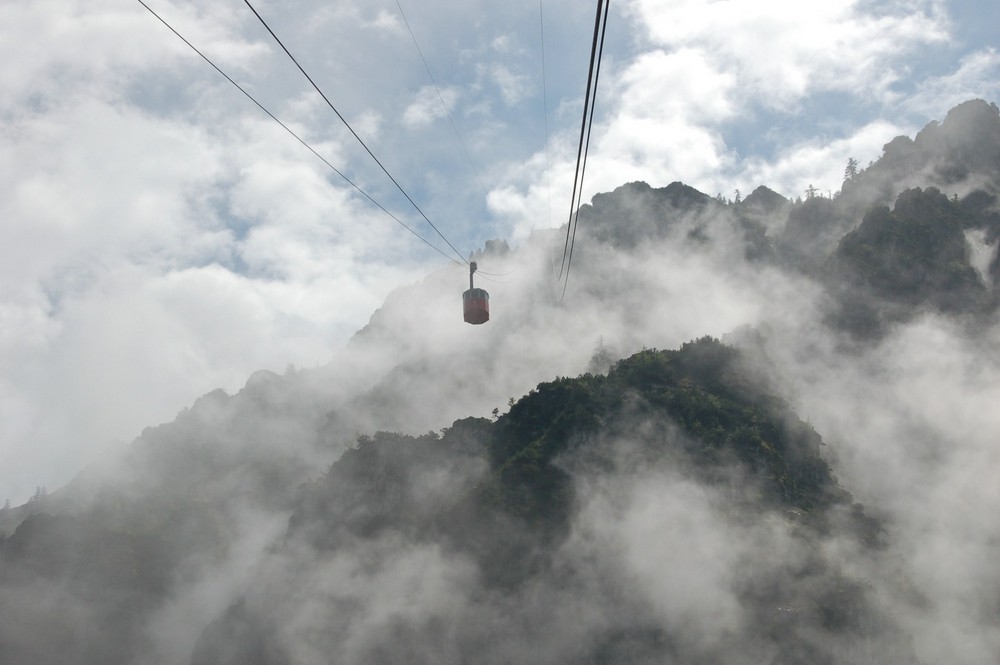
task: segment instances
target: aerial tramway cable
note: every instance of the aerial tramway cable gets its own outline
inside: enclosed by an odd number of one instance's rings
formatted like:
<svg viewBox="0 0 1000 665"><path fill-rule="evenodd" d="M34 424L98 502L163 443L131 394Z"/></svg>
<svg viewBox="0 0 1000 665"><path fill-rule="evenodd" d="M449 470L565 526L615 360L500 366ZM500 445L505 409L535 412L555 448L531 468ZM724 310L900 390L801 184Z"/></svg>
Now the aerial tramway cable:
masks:
<svg viewBox="0 0 1000 665"><path fill-rule="evenodd" d="M462 149L475 177L481 188L485 197L489 197L487 188L483 181L479 170L460 133L449 108L445 101L435 78L426 59L400 1L396 0L396 6L418 54L424 66L426 72L435 90L441 106L450 122L453 131ZM477 268L476 272L489 281L494 281L489 277L502 277L512 273L491 273Z"/></svg>
<svg viewBox="0 0 1000 665"><path fill-rule="evenodd" d="M277 43L342 122L386 175L420 215L461 260L467 266L469 262L461 253L444 235L427 216L376 156L343 116L336 108L298 61L248 0L243 0Z"/></svg>
<svg viewBox="0 0 1000 665"><path fill-rule="evenodd" d="M573 254L579 210L581 203L584 177L596 102L597 88L610 0L598 0L584 105L577 159L564 251L558 278L563 280L560 301L564 298L568 284L569 274Z"/></svg>
<svg viewBox="0 0 1000 665"><path fill-rule="evenodd" d="M417 212L459 258L460 263L404 223L321 155L307 142L286 125L153 10L142 0L137 0L141 5L273 120L361 194L417 238L449 260L459 265L464 264L470 266L470 288L473 273L477 271L475 262L470 263L427 216L352 127L250 2L243 0L259 21L364 149ZM574 249L577 224L595 109L598 83L603 52L610 0L598 0L579 144L564 251L557 280L562 280L561 301L565 296ZM461 137L407 19L400 3L396 0L397 6L449 119L481 185L485 189L465 144ZM547 170L548 166L548 144L547 103L545 99L544 20L542 0L539 0L539 15L542 46L543 96L546 136Z"/></svg>
<svg viewBox="0 0 1000 665"><path fill-rule="evenodd" d="M387 209L350 178L334 166L308 143L263 105L245 89L181 34L169 23L152 9L142 0L136 0L175 35L260 109L327 166L369 201L419 240L456 265L462 265L448 254L426 239Z"/></svg>
<svg viewBox="0 0 1000 665"><path fill-rule="evenodd" d="M543 0L539 0L539 29L542 82L543 121L544 131L544 143L546 159L546 182L547 204L547 221L551 225L551 190L549 138L547 92L547 79L546 66Z"/></svg>
<svg viewBox="0 0 1000 665"><path fill-rule="evenodd" d="M487 188L483 182L481 175L460 133L432 72L399 0L396 0L396 4L405 26L410 35L415 48L423 64L427 74L436 92L441 105L462 148L469 164L485 196L488 196Z"/></svg>

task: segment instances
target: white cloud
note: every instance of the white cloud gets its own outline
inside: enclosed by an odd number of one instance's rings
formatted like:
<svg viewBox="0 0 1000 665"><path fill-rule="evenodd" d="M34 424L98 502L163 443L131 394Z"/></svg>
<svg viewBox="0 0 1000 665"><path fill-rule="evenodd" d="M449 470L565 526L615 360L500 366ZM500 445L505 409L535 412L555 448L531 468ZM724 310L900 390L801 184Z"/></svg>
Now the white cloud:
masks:
<svg viewBox="0 0 1000 665"><path fill-rule="evenodd" d="M517 73L505 65L498 64L490 68L489 76L500 91L503 101L508 105L515 105L524 99L532 90L532 86L525 75Z"/></svg>
<svg viewBox="0 0 1000 665"><path fill-rule="evenodd" d="M403 123L410 127L418 127L428 125L436 120L446 117L450 109L454 109L459 96L458 90L454 86L441 89L430 85L422 87L417 93L413 101L405 110L403 114Z"/></svg>
<svg viewBox="0 0 1000 665"><path fill-rule="evenodd" d="M333 345L357 329L393 285L406 278L412 258L388 267L406 246L393 222L375 211L269 119L263 116L139 6L123 14L117 5L79 7L88 20L62 21L68 8L9 2L2 10L12 21L40 26L31 38L0 40L6 48L40 48L26 75L13 66L0 70L3 104L0 108L0 211L6 238L0 248L0 357L5 414L0 429L5 461L0 491L15 500L27 497L37 484L56 487L112 441L130 440L144 426L165 421L200 394L217 387L236 390L256 367L312 366L326 359ZM231 18L184 14L194 8L163 5L155 6L232 73L253 62L262 49L226 34ZM317 107L298 96L288 106L294 116L311 122ZM164 109L134 93L149 82L150 67L164 76L152 86L152 99L167 100ZM194 83L204 106L185 108L190 90L169 91L183 79ZM314 145L335 162L343 159L339 143L330 139ZM357 127L374 135L378 116L364 113ZM309 139L309 126L292 126Z"/></svg>
<svg viewBox="0 0 1000 665"><path fill-rule="evenodd" d="M814 4L807 7L787 0L750 3L730 2L705 3L692 1L634 0L627 9L646 30L650 42L674 49L693 48L703 51L722 72L731 72L739 79L740 93L767 107L782 110L792 109L807 93L824 90L845 90L853 93L886 94L888 86L904 74L894 59L926 44L947 40L945 20L934 3L912 2L896 7L879 6L880 14L871 13L868 6L854 0Z"/></svg>
<svg viewBox="0 0 1000 665"><path fill-rule="evenodd" d="M740 163L738 173L734 174L734 180L747 191L763 184L789 198L804 197L806 188L811 185L825 195L839 191L844 179L844 173L849 157L857 159L861 168L880 157L883 145L889 142L894 136L913 133L913 128L904 128L889 122L879 120L858 128L850 135L835 139L816 138L788 146L776 159L749 158Z"/></svg>
<svg viewBox="0 0 1000 665"><path fill-rule="evenodd" d="M707 176L718 172L729 159L726 147L718 131L709 128L730 118L737 112L730 96L735 82L730 75L714 70L701 52L686 50L670 54L659 49L641 55L613 79L603 103L611 106L610 119L600 124L594 131L594 160L589 191L602 191L628 180L655 177L659 181L681 179L690 182L700 182Z"/></svg>
<svg viewBox="0 0 1000 665"><path fill-rule="evenodd" d="M920 83L916 93L904 103L906 109L921 116L931 118L939 117L943 110L949 109L964 101L975 98L982 98L988 101L996 101L1000 96L1000 52L991 48L985 50L973 52L962 58L955 70L947 74L930 78Z"/></svg>
<svg viewBox="0 0 1000 665"><path fill-rule="evenodd" d="M689 122L716 123L729 119L738 111L733 97L737 81L732 74L716 69L705 52L695 49L683 49L672 52L657 49L640 55L613 79L608 94L617 107L624 113Z"/></svg>
<svg viewBox="0 0 1000 665"><path fill-rule="evenodd" d="M406 31L402 23L400 17L395 14L383 9L379 11L375 19L369 25L398 37L406 36Z"/></svg>

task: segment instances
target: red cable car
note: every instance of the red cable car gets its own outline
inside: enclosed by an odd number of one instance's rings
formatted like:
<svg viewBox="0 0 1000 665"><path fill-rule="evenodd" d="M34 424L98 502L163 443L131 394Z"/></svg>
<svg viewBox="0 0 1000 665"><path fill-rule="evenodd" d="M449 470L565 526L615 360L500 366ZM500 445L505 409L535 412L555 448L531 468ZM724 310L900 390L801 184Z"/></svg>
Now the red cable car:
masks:
<svg viewBox="0 0 1000 665"><path fill-rule="evenodd" d="M489 320L489 295L486 290L474 287L473 282L473 275L478 266L476 262L470 262L470 289L463 293L463 300L464 318L465 322L472 324L483 324Z"/></svg>

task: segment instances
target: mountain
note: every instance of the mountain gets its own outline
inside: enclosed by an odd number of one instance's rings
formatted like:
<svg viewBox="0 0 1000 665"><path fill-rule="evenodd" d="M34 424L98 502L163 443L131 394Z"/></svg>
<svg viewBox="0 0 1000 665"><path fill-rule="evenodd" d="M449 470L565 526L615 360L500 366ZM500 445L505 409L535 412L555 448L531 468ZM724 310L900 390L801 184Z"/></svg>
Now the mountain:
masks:
<svg viewBox="0 0 1000 665"><path fill-rule="evenodd" d="M617 363L607 375L588 375L541 384L495 421L466 418L442 433L411 437L382 433L362 438L320 478L304 488L281 548L269 565L283 570L280 585L257 585L202 636L193 663L245 663L244 636L254 635L258 663L297 663L300 639L309 632L320 636L311 647L341 654L346 662L464 662L496 650L490 659L508 663L511 646L497 643L478 623L515 624L524 619L503 617L503 608L524 608L527 618L549 627L522 635L527 651L549 655L528 662L653 662L672 650L694 649L682 626L661 625L655 612L632 599L580 594L571 611L593 616L585 639L571 646L554 644L559 622L532 610L530 597L540 590L610 588L622 583L615 558L606 552L579 559L573 524L588 507L587 487L606 484L606 491L626 491L627 479L644 472L668 488L682 479L693 480L720 503L716 517L735 529L742 519L770 524L798 546L816 551L791 572L779 552L748 565L746 577L731 582L745 623L698 658L714 653L765 651L773 640L788 652L787 663L827 662L826 641L852 643L877 630L883 636L895 628L860 581L819 552L832 530L849 535L860 549L879 548L880 528L837 482L820 453L821 437L757 379L737 351L706 337L674 351L645 351ZM396 549L432 548L448 564L476 571L460 591L463 607L426 609L450 627L450 638L438 642L431 619L403 614L388 621L389 643L380 630L349 632L365 621L364 601L331 597L325 610L335 615L331 623L305 616L294 637L281 627L299 589L321 582L286 552L302 549L321 559L365 562L357 573L364 585L407 584L382 570L386 541ZM880 655L900 663L910 654L901 638ZM339 650L354 641L350 656Z"/></svg>
<svg viewBox="0 0 1000 665"><path fill-rule="evenodd" d="M851 310L863 320L849 323L855 330L880 331L889 319L909 316L914 309L925 306L948 312L971 313L987 311L990 305L983 277L972 267L965 229L980 225L979 220L964 207L949 200L935 187L912 189L899 194L893 211L884 206L869 209L859 226L842 238L828 265L831 274L829 278L846 310Z"/></svg>
<svg viewBox="0 0 1000 665"><path fill-rule="evenodd" d="M993 239L999 230L996 206L1000 179L1000 111L995 103L988 104L982 100L970 100L951 110L941 124L933 120L913 138L900 135L884 145L882 157L866 167L846 176L841 190L835 198L811 197L793 210L777 240L794 262L813 266L823 263L844 235L855 228L871 207L890 207L905 190L932 188L957 199L981 215L975 222L989 228Z"/></svg>
<svg viewBox="0 0 1000 665"><path fill-rule="evenodd" d="M977 99L965 102L949 111L943 122L930 121L914 138L899 136L885 145L880 159L855 175L848 177L841 193L855 211L873 205L888 205L901 191L918 187L933 187L957 195L961 200L979 191L994 198L1000 191L1000 110L996 104Z"/></svg>
<svg viewBox="0 0 1000 665"><path fill-rule="evenodd" d="M724 203L680 182L675 182L662 189L655 189L643 182L634 182L622 186L610 193L595 195L590 205L581 206L578 222L582 233L595 241L618 248L633 249L642 244L670 237L674 233L682 232L690 240L708 242L709 228L723 224L728 227L727 232L743 244L746 256L752 258L770 255L771 250L765 226L760 220L761 216L773 214L784 209L784 199L765 187L758 188L742 205L734 209Z"/></svg>
<svg viewBox="0 0 1000 665"><path fill-rule="evenodd" d="M709 196L685 184L628 183L583 205L567 297L561 298L553 272L563 251L561 234L540 232L517 248L493 241L477 254L491 298L491 323L473 327L461 322L460 297L467 275L446 267L392 293L363 330L319 368L255 373L236 395L217 390L91 467L65 487L0 512L0 662L62 663L577 662L610 663L972 663L996 661L997 543L993 406L1000 379L995 280L1000 223L1000 125L995 105L971 100L916 135L889 141L880 160L849 175L839 194L791 200L763 186L737 202Z"/></svg>

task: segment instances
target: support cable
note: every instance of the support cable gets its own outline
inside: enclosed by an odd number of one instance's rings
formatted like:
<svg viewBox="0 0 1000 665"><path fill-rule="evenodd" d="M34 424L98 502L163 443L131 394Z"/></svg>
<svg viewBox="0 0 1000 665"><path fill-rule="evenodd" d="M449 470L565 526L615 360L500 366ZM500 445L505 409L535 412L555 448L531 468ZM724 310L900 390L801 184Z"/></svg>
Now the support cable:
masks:
<svg viewBox="0 0 1000 665"><path fill-rule="evenodd" d="M488 191L483 181L480 173L459 131L452 115L447 105L432 73L428 63L418 42L399 0L396 0L397 7L405 25L410 35L414 45L421 59L428 76L432 83L442 107L463 150L467 160L485 196L488 197Z"/></svg>
<svg viewBox="0 0 1000 665"><path fill-rule="evenodd" d="M444 235L433 223L387 169L332 103L267 23L248 0L243 0L277 43L342 122L386 175L420 215L447 245L451 248L464 264L468 265L468 261L462 254Z"/></svg>
<svg viewBox="0 0 1000 665"><path fill-rule="evenodd" d="M601 60L603 53L605 31L608 15L610 0L598 0L588 77L577 160L571 203L562 263L558 278L564 280L560 301L564 298L567 286L575 241L576 230L583 189L583 180L586 169L586 161L589 150L590 137L593 122Z"/></svg>
<svg viewBox="0 0 1000 665"><path fill-rule="evenodd" d="M245 89L181 34L142 0L137 0L140 4L182 41L262 111L333 171L370 202L422 242L439 253L447 259L458 265L463 265L456 261L448 254L424 238L420 234L397 217L346 175L334 166L308 143L264 106Z"/></svg>
<svg viewBox="0 0 1000 665"><path fill-rule="evenodd" d="M547 82L545 52L544 17L543 8L543 0L539 0L539 16L540 42L542 77L542 93L544 134L545 140L544 144L546 160L546 183L548 224L551 226L551 165L549 145L550 140L549 133L548 118L547 95Z"/></svg>

